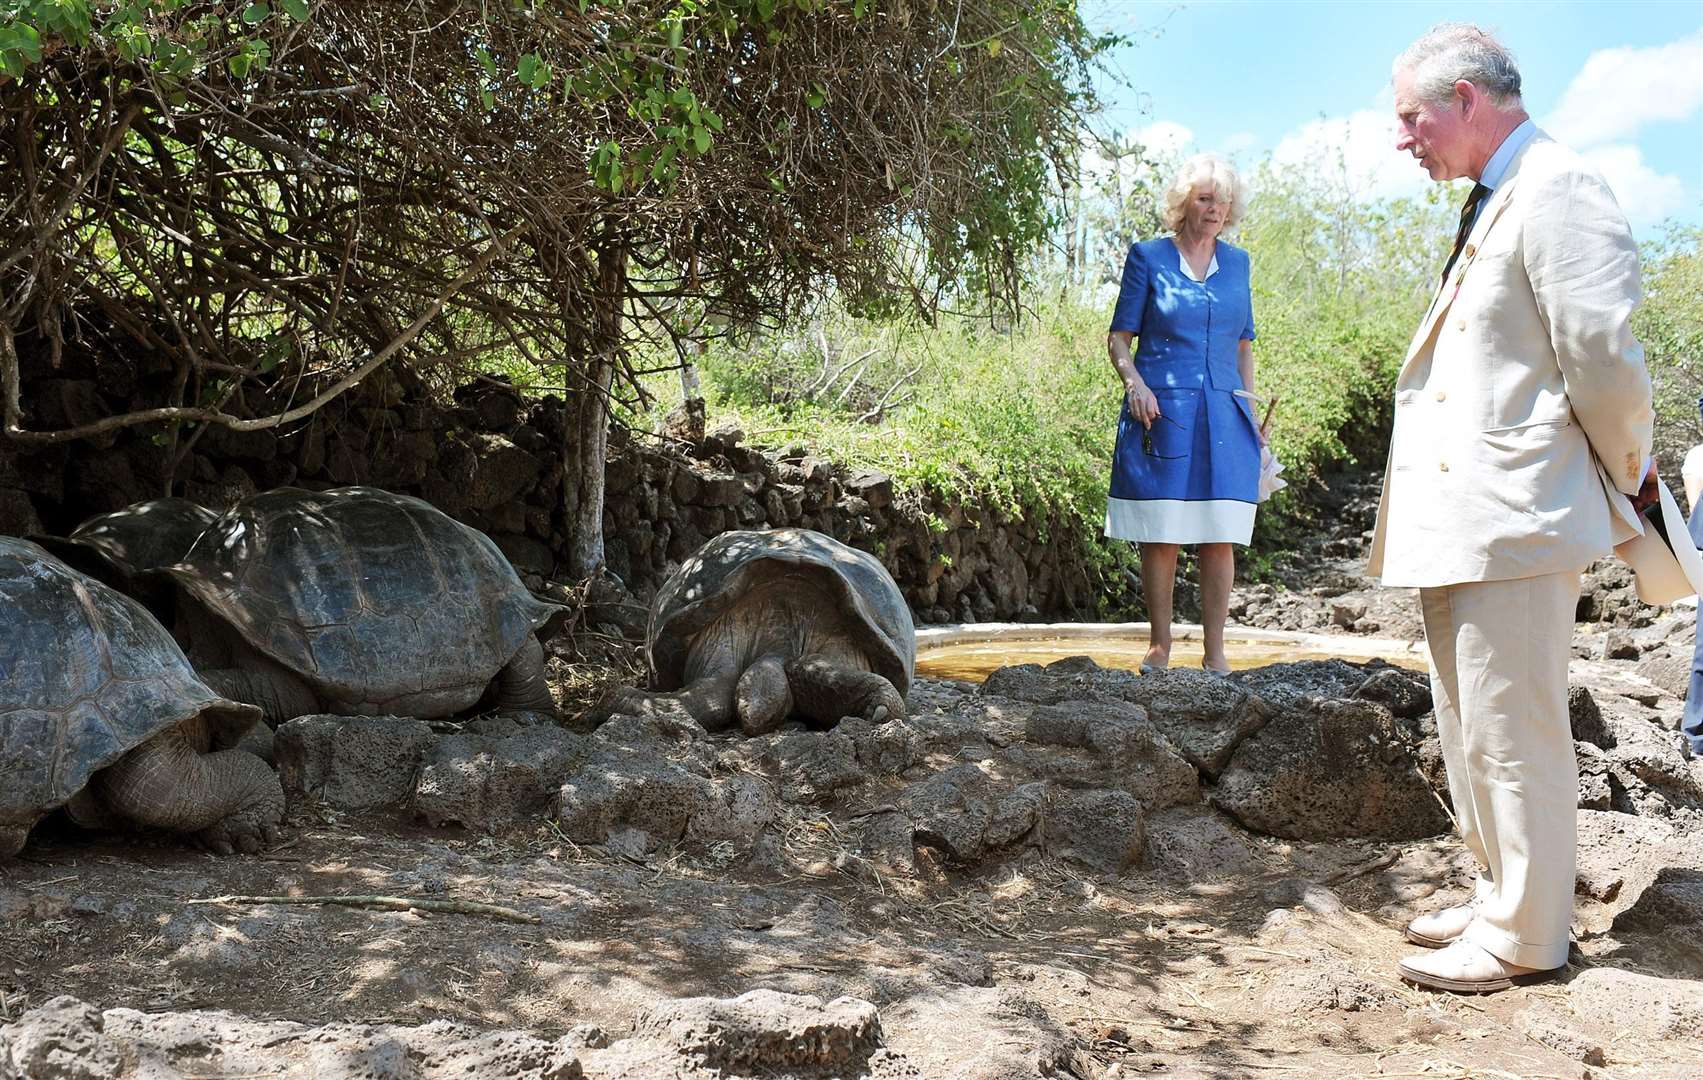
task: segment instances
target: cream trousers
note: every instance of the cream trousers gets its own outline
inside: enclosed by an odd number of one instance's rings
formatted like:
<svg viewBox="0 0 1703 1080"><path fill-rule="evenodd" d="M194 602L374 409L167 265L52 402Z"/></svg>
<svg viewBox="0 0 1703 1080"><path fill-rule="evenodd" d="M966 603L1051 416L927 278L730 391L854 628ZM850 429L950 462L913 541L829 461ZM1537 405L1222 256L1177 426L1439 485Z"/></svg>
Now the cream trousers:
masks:
<svg viewBox="0 0 1703 1080"><path fill-rule="evenodd" d="M1560 968L1567 960L1575 877L1578 776L1568 710L1568 665L1580 574L1569 572L1499 581L1473 582L1420 590L1438 732L1454 810L1464 841L1480 863L1479 910L1463 936L1510 963L1540 969Z"/></svg>

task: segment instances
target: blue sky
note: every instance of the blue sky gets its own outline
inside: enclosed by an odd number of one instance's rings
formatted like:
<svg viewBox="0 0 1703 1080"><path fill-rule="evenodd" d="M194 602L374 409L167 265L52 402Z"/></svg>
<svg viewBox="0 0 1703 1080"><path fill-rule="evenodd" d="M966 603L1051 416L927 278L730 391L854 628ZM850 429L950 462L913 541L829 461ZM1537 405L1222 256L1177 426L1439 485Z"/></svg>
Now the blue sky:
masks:
<svg viewBox="0 0 1703 1080"><path fill-rule="evenodd" d="M1540 125L1590 158L1608 179L1640 238L1652 237L1667 216L1703 225L1703 0L1516 0L1467 3L1399 0L1082 0L1089 26L1135 39L1115 54L1112 64L1135 88L1104 85L1109 126L1170 151L1223 151L1248 166L1270 152L1281 161L1304 161L1326 147L1342 147L1357 189L1372 197L1416 190L1428 182L1418 164L1394 151L1388 70L1395 54L1432 24L1445 19L1475 22L1497 33L1520 61L1526 106Z"/></svg>

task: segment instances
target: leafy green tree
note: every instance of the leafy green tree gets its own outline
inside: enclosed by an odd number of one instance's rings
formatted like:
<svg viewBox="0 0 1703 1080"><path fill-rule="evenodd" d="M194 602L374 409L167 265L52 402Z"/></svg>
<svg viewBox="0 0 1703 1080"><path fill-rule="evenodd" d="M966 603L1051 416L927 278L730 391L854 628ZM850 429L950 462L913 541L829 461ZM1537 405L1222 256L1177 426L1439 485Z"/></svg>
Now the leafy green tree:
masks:
<svg viewBox="0 0 1703 1080"><path fill-rule="evenodd" d="M1703 396L1703 229L1675 226L1656 242L1646 245L1643 254L1644 299L1633 318L1633 331L1643 346L1654 384L1657 418L1655 444L1662 471L1674 479L1684 452L1703 439L1703 420L1699 414L1699 401Z"/></svg>
<svg viewBox="0 0 1703 1080"><path fill-rule="evenodd" d="M1340 163L1325 163L1306 171L1265 167L1254 177L1254 195L1239 237L1252 259L1258 390L1280 398L1274 422L1274 448L1292 470L1306 476L1351 461L1379 464L1387 446L1390 395L1410 338L1430 300L1449 236L1447 192L1438 187L1414 198L1374 201L1357 198Z"/></svg>
<svg viewBox="0 0 1703 1080"><path fill-rule="evenodd" d="M156 424L178 457L209 422L243 429L293 423L388 363L431 374L501 363L529 365L568 396L575 414L562 495L573 521L575 570L588 573L601 562L602 465L610 404L640 398L643 372L632 361L660 336L684 352L694 336L779 320L831 290L862 312L933 311L943 303L1011 305L1023 284L1030 254L1054 225L1056 179L1068 171L1095 55L1111 41L1087 33L1072 1L706 0L381 4L167 0L0 0L0 207L0 366L7 436L22 443L90 436L132 423ZM45 432L26 422L18 349L55 356L68 330L106 335L115 351L161 355L177 372L169 400L87 425Z"/></svg>

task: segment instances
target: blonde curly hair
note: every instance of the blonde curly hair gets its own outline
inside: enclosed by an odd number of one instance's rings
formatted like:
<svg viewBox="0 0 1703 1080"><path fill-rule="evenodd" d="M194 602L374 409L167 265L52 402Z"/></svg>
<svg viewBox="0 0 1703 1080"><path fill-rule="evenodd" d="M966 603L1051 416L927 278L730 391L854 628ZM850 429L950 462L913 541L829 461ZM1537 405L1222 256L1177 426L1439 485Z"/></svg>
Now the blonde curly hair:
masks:
<svg viewBox="0 0 1703 1080"><path fill-rule="evenodd" d="M1230 209L1226 217L1226 229L1233 227L1246 212L1246 195L1237 173L1228 160L1217 154L1203 153L1194 156L1185 161L1162 195L1158 209L1162 224L1174 234L1180 229L1185 219L1185 207L1195 187L1202 183L1211 183L1217 196L1230 202Z"/></svg>

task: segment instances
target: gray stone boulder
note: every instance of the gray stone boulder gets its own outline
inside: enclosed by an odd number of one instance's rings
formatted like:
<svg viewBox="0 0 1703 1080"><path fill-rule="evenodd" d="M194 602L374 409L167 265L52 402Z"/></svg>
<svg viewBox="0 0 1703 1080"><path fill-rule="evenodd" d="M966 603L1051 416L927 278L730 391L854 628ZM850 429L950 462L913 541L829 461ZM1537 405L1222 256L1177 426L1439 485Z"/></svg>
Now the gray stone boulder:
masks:
<svg viewBox="0 0 1703 1080"><path fill-rule="evenodd" d="M315 715L295 718L279 726L274 734L273 755L285 793L290 802L309 801L336 809L358 811L405 803L413 793L421 764L438 739L429 724L415 718Z"/></svg>
<svg viewBox="0 0 1703 1080"><path fill-rule="evenodd" d="M622 849L652 850L679 841L711 842L727 840L748 844L775 818L777 806L774 790L765 780L745 773L715 779L679 764L647 753L610 748L593 754L559 787L556 798L557 825L569 839L579 843L607 844L617 835Z"/></svg>
<svg viewBox="0 0 1703 1080"><path fill-rule="evenodd" d="M1528 1008L1521 1017L1521 1028L1524 1034L1533 1041L1548 1047L1567 1057L1595 1067L1601 1067L1607 1064L1606 1054L1600 1042L1579 1031L1570 1023L1570 1019L1557 1014L1554 1010L1539 1005Z"/></svg>
<svg viewBox="0 0 1703 1080"><path fill-rule="evenodd" d="M993 670L982 683L980 693L985 696L1003 697L1035 704L1056 704L1066 701L1087 700L1105 692L1116 695L1121 687L1135 682L1139 677L1132 672L1101 668L1088 657L1068 657L1045 666L1034 664L1011 665Z"/></svg>
<svg viewBox="0 0 1703 1080"><path fill-rule="evenodd" d="M1107 787L1118 787L1130 794L1147 810L1200 801L1200 785L1196 769L1148 719L1145 709L1122 701L1079 701L1035 708L1028 717L1025 734L1030 742L1041 746L1079 749L1087 752L1056 763L1074 773L1074 777L1052 776L1061 780L1073 778L1077 783L1104 780Z"/></svg>
<svg viewBox="0 0 1703 1080"><path fill-rule="evenodd" d="M1410 839L1438 834L1450 828L1449 819L1418 766L1411 737L1383 706L1363 701L1331 700L1290 707L1239 746L1209 800L1251 830L1291 839L1318 839L1348 837Z"/></svg>
<svg viewBox="0 0 1703 1080"><path fill-rule="evenodd" d="M1265 724L1272 711L1265 701L1239 681L1180 668L1145 676L1126 671L1100 668L1086 657L1070 657L1047 666L1017 665L995 670L983 685L982 694L1045 706L1116 699L1141 708L1148 722L1187 760L1211 778L1217 775L1242 740ZM1356 671L1356 682L1364 680L1364 673Z"/></svg>
<svg viewBox="0 0 1703 1080"><path fill-rule="evenodd" d="M864 819L858 842L857 855L879 869L906 874L914 873L917 869L915 830L908 815L895 808L871 814Z"/></svg>
<svg viewBox="0 0 1703 1080"><path fill-rule="evenodd" d="M1158 674L1136 678L1118 686L1120 698L1144 708L1148 719L1186 759L1209 778L1217 778L1241 743L1264 727L1274 711L1264 698L1236 681L1200 671L1173 669Z"/></svg>
<svg viewBox="0 0 1703 1080"><path fill-rule="evenodd" d="M988 833L993 820L996 799L987 775L975 765L963 764L947 770L906 790L901 806L911 822L915 843L938 850L949 859L962 864L973 864L980 861L992 845Z"/></svg>
<svg viewBox="0 0 1703 1080"><path fill-rule="evenodd" d="M104 1080L120 1077L243 1076L301 1076L425 1080L494 1076L523 1080L581 1080L584 1074L570 1040L550 1042L516 1031L483 1032L444 1020L411 1027L334 1023L316 1027L285 1021L254 1020L223 1011L148 1014L124 1007L102 1011L70 997L58 997L24 1014L16 1023L0 1028L0 1077L4 1080Z"/></svg>
<svg viewBox="0 0 1703 1080"><path fill-rule="evenodd" d="M1602 712L1589 689L1581 685L1569 686L1568 698L1569 720L1574 741L1587 743L1604 750L1611 749L1616 745L1615 737L1604 720Z"/></svg>
<svg viewBox="0 0 1703 1080"><path fill-rule="evenodd" d="M1613 809L1614 795L1617 782L1612 776L1613 768L1611 758L1595 744L1581 741L1575 743L1575 747L1579 778L1578 806L1583 810L1606 811Z"/></svg>
<svg viewBox="0 0 1703 1080"><path fill-rule="evenodd" d="M1316 699L1339 699L1359 696L1388 705L1384 698L1405 701L1414 698L1420 688L1410 684L1414 681L1423 681L1422 677L1408 674L1381 661L1356 663L1341 659L1330 659L1275 663L1236 672L1229 676L1230 681L1259 696L1274 707L1297 704ZM1428 683L1424 688L1425 699L1429 698Z"/></svg>
<svg viewBox="0 0 1703 1080"><path fill-rule="evenodd" d="M1635 931L1651 935L1658 939L1659 949L1670 962L1663 968L1676 974L1683 972L1693 978L1703 977L1703 870L1683 867L1664 867L1658 871L1653 881L1643 889L1634 903L1615 918L1612 929L1619 934Z"/></svg>
<svg viewBox="0 0 1703 1080"><path fill-rule="evenodd" d="M634 1022L634 1037L663 1044L698 1067L719 1071L722 1075L851 1076L867 1074L870 1056L881 1046L882 1031L875 1005L862 999L842 997L826 1002L816 997L758 989L728 1000L708 997L676 999L644 1009Z"/></svg>
<svg viewBox="0 0 1703 1080"><path fill-rule="evenodd" d="M550 723L521 726L472 724L463 733L442 737L426 756L420 769L413 809L435 826L451 823L488 831L525 822L543 820L563 781L588 754L587 738Z"/></svg>
<svg viewBox="0 0 1703 1080"><path fill-rule="evenodd" d="M1696 1043L1703 1042L1703 985L1693 979L1668 979L1613 967L1599 966L1583 969L1566 984L1567 1005L1576 1018L1627 1036Z"/></svg>
<svg viewBox="0 0 1703 1080"><path fill-rule="evenodd" d="M844 721L835 730L824 732L802 732L775 736L765 749L762 762L766 770L778 777L783 801L795 803L821 803L830 801L838 792L864 784L869 778L859 760L858 747L852 736L843 730L852 721Z"/></svg>
<svg viewBox="0 0 1703 1080"><path fill-rule="evenodd" d="M1430 681L1424 674L1393 666L1370 672L1347 696L1357 699L1372 701L1385 706L1398 720L1413 720L1434 709Z"/></svg>
<svg viewBox="0 0 1703 1080"><path fill-rule="evenodd" d="M1128 792L1120 790L1074 790L1055 787L1045 811L1044 846L1048 854L1069 859L1102 873L1118 875L1140 866L1143 857L1145 812L1142 803Z"/></svg>
<svg viewBox="0 0 1703 1080"><path fill-rule="evenodd" d="M1221 812L1205 806L1178 806L1148 814L1143 821L1145 835L1143 865L1146 870L1188 882L1206 882L1247 879L1261 874L1265 868L1245 831L1231 824Z"/></svg>
<svg viewBox="0 0 1703 1080"><path fill-rule="evenodd" d="M851 739L858 766L872 777L913 775L920 770L965 760L982 760L994 753L996 743L1007 744L1017 737L1019 727L996 716L983 715L967 716L917 711L913 705L913 715L875 725L857 718L843 719L834 731ZM913 688L912 700L918 696Z"/></svg>
<svg viewBox="0 0 1703 1080"><path fill-rule="evenodd" d="M975 866L1018 845L1038 847L1053 856L1068 859L1101 873L1119 874L1141 863L1145 812L1142 802L1126 791L1110 788L1079 788L1039 780L1008 787L992 779L984 769L973 764L959 764L906 789L895 812L872 815L865 825L862 847L865 857L890 868L908 870L915 847L931 848L953 864Z"/></svg>
<svg viewBox="0 0 1703 1080"><path fill-rule="evenodd" d="M871 1069L872 1076L943 1078L954 1080L1024 1080L1091 1075L1082 1069L1082 1042L1049 1012L1014 986L948 985L928 994L913 995L883 1006L883 1023L888 1032L886 1049L894 1054L898 1068L886 1074ZM1060 968L1026 965L1019 977L1040 985L1055 986L1084 978L1079 973Z"/></svg>
<svg viewBox="0 0 1703 1080"><path fill-rule="evenodd" d="M1692 650L1669 647L1646 654L1638 664L1636 670L1639 675L1672 696L1684 698L1688 688L1693 658Z"/></svg>
<svg viewBox="0 0 1703 1080"><path fill-rule="evenodd" d="M93 1007L69 996L58 996L24 1014L17 1022L0 1028L0 1080L93 1080L121 1075L127 1059L124 1046L105 1032L103 1015Z"/></svg>
<svg viewBox="0 0 1703 1080"><path fill-rule="evenodd" d="M1703 761L1689 755L1682 735L1638 718L1613 715L1606 718L1613 745L1605 751L1609 762L1608 772L1614 792L1613 810L1643 816L1669 817L1680 811L1703 811Z"/></svg>
<svg viewBox="0 0 1703 1080"><path fill-rule="evenodd" d="M1596 933L1607 929L1612 918L1636 902L1664 869L1688 867L1694 871L1703 871L1703 853L1689 840L1691 829L1670 819L1582 809L1578 815L1578 844L1575 892L1611 906L1606 910L1594 912L1581 908L1578 913L1582 928Z"/></svg>

